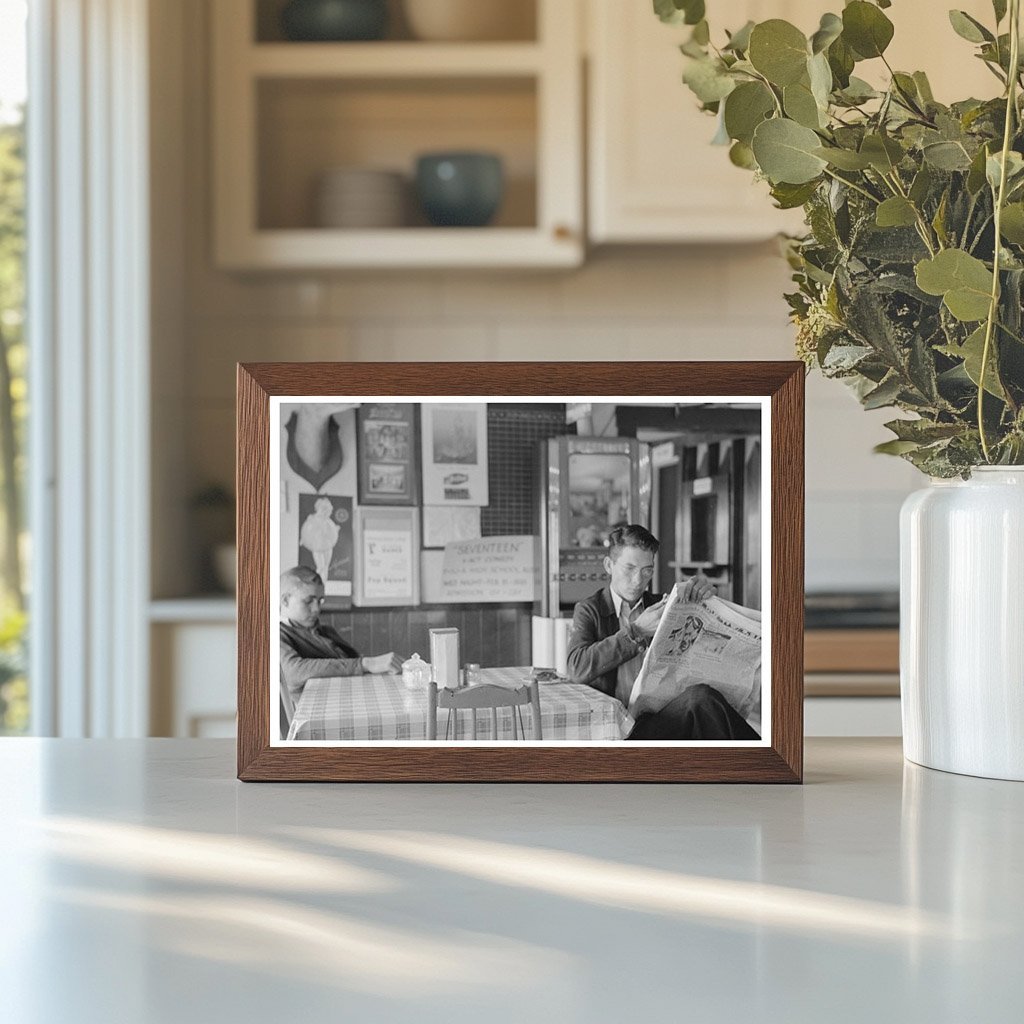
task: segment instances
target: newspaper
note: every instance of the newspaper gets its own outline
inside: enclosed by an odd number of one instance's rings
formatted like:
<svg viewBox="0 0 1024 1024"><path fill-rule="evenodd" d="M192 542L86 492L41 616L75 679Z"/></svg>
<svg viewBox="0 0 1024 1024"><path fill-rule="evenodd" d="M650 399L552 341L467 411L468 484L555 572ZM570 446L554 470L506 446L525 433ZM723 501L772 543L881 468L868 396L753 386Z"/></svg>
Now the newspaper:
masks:
<svg viewBox="0 0 1024 1024"><path fill-rule="evenodd" d="M738 713L759 730L760 721L762 634L760 612L717 598L711 598L705 602L681 602L673 588L630 695L629 711L635 717L643 712L657 712L691 685L706 683L719 691Z"/></svg>

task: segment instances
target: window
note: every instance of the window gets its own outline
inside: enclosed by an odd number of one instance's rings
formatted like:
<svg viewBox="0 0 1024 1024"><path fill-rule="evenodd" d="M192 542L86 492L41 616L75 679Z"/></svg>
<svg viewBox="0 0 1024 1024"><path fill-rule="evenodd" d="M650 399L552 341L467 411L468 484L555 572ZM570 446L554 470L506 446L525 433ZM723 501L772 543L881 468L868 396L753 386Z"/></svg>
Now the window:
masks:
<svg viewBox="0 0 1024 1024"><path fill-rule="evenodd" d="M27 397L27 353L25 335L25 210L26 0L0 0L0 735L27 732L29 721L29 695L27 673L27 560L29 556L25 498Z"/></svg>

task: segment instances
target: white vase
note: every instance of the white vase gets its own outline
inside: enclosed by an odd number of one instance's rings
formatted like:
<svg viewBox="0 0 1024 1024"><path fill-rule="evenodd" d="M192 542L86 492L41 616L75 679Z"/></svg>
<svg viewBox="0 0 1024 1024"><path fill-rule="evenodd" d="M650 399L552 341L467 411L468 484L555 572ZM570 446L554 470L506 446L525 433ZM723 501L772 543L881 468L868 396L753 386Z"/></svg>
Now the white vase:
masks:
<svg viewBox="0 0 1024 1024"><path fill-rule="evenodd" d="M1024 467L977 467L970 480L937 481L908 497L901 512L901 602L900 655L904 753L908 759L923 766L964 774L1024 781Z"/></svg>

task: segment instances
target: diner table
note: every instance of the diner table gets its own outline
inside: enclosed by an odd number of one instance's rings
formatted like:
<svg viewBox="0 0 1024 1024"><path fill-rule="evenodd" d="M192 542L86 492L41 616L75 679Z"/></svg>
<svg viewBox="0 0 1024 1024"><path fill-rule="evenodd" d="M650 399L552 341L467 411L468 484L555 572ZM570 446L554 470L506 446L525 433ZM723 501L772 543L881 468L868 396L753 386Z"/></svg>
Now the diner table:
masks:
<svg viewBox="0 0 1024 1024"><path fill-rule="evenodd" d="M287 739L303 741L378 741L427 740L428 687L408 688L399 675L364 675L352 677L332 677L308 680L297 703ZM543 741L614 741L623 739L635 724L621 702L589 686L561 680L540 682L541 725ZM478 681L516 689L529 680L531 667L497 667L478 670ZM499 709L497 740L513 740L511 708ZM478 740L492 740L490 715L478 715ZM438 709L438 739L445 738L449 710ZM532 709L527 705L520 709L528 738L532 736ZM463 723L459 730L459 739L467 739L469 731ZM469 711L457 712L468 721Z"/></svg>

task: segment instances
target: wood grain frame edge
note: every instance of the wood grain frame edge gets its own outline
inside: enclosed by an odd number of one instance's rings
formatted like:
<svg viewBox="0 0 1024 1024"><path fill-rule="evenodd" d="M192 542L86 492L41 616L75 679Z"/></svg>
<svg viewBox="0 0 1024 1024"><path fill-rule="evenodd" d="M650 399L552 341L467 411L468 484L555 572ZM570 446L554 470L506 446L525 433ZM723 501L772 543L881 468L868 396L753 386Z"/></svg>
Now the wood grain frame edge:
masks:
<svg viewBox="0 0 1024 1024"><path fill-rule="evenodd" d="M661 380L661 371L680 370L677 362L615 363L240 363L237 368L238 622L238 778L243 781L326 781L607 782L800 783L803 771L803 627L804 365L796 361L688 363L687 370L702 383L705 394L726 393L768 396L771 402L772 528L772 746L767 748L688 748L687 763L676 765L650 755L663 748L616 749L613 767L602 748L527 748L509 758L504 747L476 750L403 747L398 760L392 748L272 748L266 682L269 677L269 396L359 393L389 395L464 393L528 395L564 392L569 368L587 381L573 380L570 390L588 394L659 393L634 381L639 370L647 380Z"/></svg>

